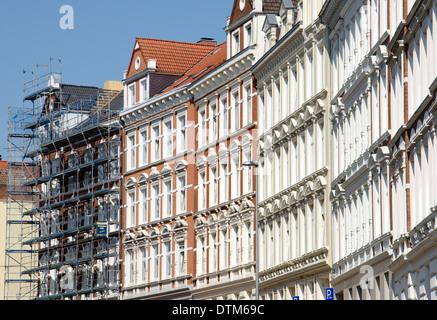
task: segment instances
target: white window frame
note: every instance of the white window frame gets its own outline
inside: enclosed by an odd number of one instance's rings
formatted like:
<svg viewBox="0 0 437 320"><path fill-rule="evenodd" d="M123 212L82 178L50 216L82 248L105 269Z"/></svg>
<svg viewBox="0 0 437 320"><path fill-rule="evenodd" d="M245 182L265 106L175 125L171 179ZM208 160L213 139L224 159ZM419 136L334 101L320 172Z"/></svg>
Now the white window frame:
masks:
<svg viewBox="0 0 437 320"><path fill-rule="evenodd" d="M131 188L127 190L128 202L128 208L127 206L128 213L126 216L127 220L126 223L128 227L132 227L136 225L136 207L135 209L136 203L136 197L135 193L136 189L135 188Z"/></svg>
<svg viewBox="0 0 437 320"><path fill-rule="evenodd" d="M240 174L240 148L238 147L236 151L232 153L230 158L231 174L231 199L234 199L239 197L241 193L240 191L241 187Z"/></svg>
<svg viewBox="0 0 437 320"><path fill-rule="evenodd" d="M170 174L170 176L163 179L163 185L164 189L162 193L165 199L164 198L163 205L163 218L171 217L173 212L173 198L172 200L173 194L172 190L173 184L172 177ZM167 186L170 182L170 186L167 190Z"/></svg>
<svg viewBox="0 0 437 320"><path fill-rule="evenodd" d="M199 115L198 134L198 143L199 147L203 147L203 146L207 145L207 129L206 122L207 124L206 115L206 109L204 106L199 108Z"/></svg>
<svg viewBox="0 0 437 320"><path fill-rule="evenodd" d="M140 101L144 101L148 99L149 99L149 79L150 78L146 77L140 80Z"/></svg>
<svg viewBox="0 0 437 320"><path fill-rule="evenodd" d="M158 240L154 240L151 245L152 246L151 267L151 271L152 271L150 275L153 281L154 280L159 280L160 276L160 265L161 267L160 258L160 244Z"/></svg>
<svg viewBox="0 0 437 320"><path fill-rule="evenodd" d="M177 126L178 126L177 130L178 134L177 143L177 147L178 153L183 152L187 150L187 113L188 112L184 111L183 112L179 112L177 115ZM183 122L181 121L183 118Z"/></svg>
<svg viewBox="0 0 437 320"><path fill-rule="evenodd" d="M238 85L238 88L233 90L231 94L232 115L231 120L232 131L236 132L237 131L241 128L240 122L241 118L241 114L240 93L240 89Z"/></svg>
<svg viewBox="0 0 437 320"><path fill-rule="evenodd" d="M228 101L228 96L227 92L226 92L221 95L225 97L219 100L221 113L222 117L221 116L220 127L220 136L221 138L226 136L230 134L229 119L230 112L230 107Z"/></svg>
<svg viewBox="0 0 437 320"><path fill-rule="evenodd" d="M181 240L176 240L177 254L177 264L176 273L179 277L185 275L186 271L186 246L185 239Z"/></svg>
<svg viewBox="0 0 437 320"><path fill-rule="evenodd" d="M243 127L248 125L253 122L252 121L252 86L250 82L248 82L243 85L243 102L242 106L243 116Z"/></svg>
<svg viewBox="0 0 437 320"><path fill-rule="evenodd" d="M164 249L165 249L163 253L163 262L164 266L163 275L163 279L167 279L171 277L172 275L172 249L171 247L172 243L170 239L165 239L163 242ZM170 248L167 246L170 245Z"/></svg>
<svg viewBox="0 0 437 320"><path fill-rule="evenodd" d="M164 119L163 124L163 135L164 139L163 150L163 157L165 158L173 156L173 121L172 117L168 117ZM170 124L170 128L168 128L168 124Z"/></svg>
<svg viewBox="0 0 437 320"><path fill-rule="evenodd" d="M244 25L244 48L246 48L251 45L252 45L253 41L252 39L253 35L253 29L252 22L249 22ZM247 31L250 30L250 32Z"/></svg>
<svg viewBox="0 0 437 320"><path fill-rule="evenodd" d="M151 220L157 220L161 219L161 205L160 201L161 195L161 191L160 180L158 179L152 182L151 183L151 189L152 195L151 193L152 202L152 206L151 215ZM157 187L157 191L156 193L156 189ZM158 217L157 215L158 212Z"/></svg>
<svg viewBox="0 0 437 320"><path fill-rule="evenodd" d="M127 163L126 163L128 172L130 170L131 170L135 169L136 165L136 154L135 150L136 142L136 131L132 131L134 132L129 132L126 137L127 137L127 146L126 150L127 154Z"/></svg>
<svg viewBox="0 0 437 320"><path fill-rule="evenodd" d="M136 83L134 82L128 86L128 105L129 107L133 107L136 103Z"/></svg>
<svg viewBox="0 0 437 320"><path fill-rule="evenodd" d="M216 162L209 164L209 208L218 204L218 167ZM215 174L212 173L214 172Z"/></svg>
<svg viewBox="0 0 437 320"><path fill-rule="evenodd" d="M162 149L161 142L161 137L162 139L161 132L161 123L162 122L158 121L152 124L152 135L151 139L152 143L152 151L151 149L152 162L161 160L161 147ZM156 134L156 128L158 128L158 134Z"/></svg>
<svg viewBox="0 0 437 320"><path fill-rule="evenodd" d="M205 167L206 166L204 166L198 167L198 210L202 210L206 209L207 205L206 207L207 202L206 201L208 196L207 191L206 169Z"/></svg>
<svg viewBox="0 0 437 320"><path fill-rule="evenodd" d="M139 282L142 283L146 283L147 281L147 260L148 255L147 252L147 248L146 246L142 246L138 248L138 251L140 255L140 259L138 259L138 269L140 273Z"/></svg>
<svg viewBox="0 0 437 320"><path fill-rule="evenodd" d="M240 30L238 29L232 33L232 55L234 55L238 54L241 50L240 49L241 47L240 42L241 44Z"/></svg>
<svg viewBox="0 0 437 320"><path fill-rule="evenodd" d="M219 127L218 118L217 107L217 103L214 103L210 105L210 113L209 115L210 123L209 143L213 143L212 142L217 140L218 138L218 125Z"/></svg>
<svg viewBox="0 0 437 320"><path fill-rule="evenodd" d="M133 249L128 249L126 252L126 276L127 284L130 285L135 283L135 253Z"/></svg>
<svg viewBox="0 0 437 320"><path fill-rule="evenodd" d="M149 200L148 193L148 187L147 182L142 186L141 186L139 192L140 190L141 198L140 202L141 208L140 212L141 214L141 220L139 221L142 225L143 224L148 222L148 212L149 214L148 205L148 198Z"/></svg>
<svg viewBox="0 0 437 320"><path fill-rule="evenodd" d="M141 145L140 160L140 165L147 165L148 163L149 146L149 142L150 142L148 138L149 138L148 127L145 127L140 129L140 141ZM146 135L146 137L143 136Z"/></svg>
<svg viewBox="0 0 437 320"><path fill-rule="evenodd" d="M177 203L177 212L178 214L185 213L187 210L187 174L186 170L180 171L182 172L177 173L177 188L178 192ZM184 185L181 184L181 179L184 179Z"/></svg>

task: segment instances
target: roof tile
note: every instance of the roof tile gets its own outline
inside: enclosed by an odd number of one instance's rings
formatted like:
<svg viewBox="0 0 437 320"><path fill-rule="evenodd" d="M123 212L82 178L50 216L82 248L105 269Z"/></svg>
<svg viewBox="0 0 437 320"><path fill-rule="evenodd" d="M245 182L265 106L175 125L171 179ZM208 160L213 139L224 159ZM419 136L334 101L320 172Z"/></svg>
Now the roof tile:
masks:
<svg viewBox="0 0 437 320"><path fill-rule="evenodd" d="M141 51L145 61L152 59L157 60L157 68L160 73L178 74L182 75L195 65L200 60L206 55L212 51L216 46L213 44L177 42L173 41L143 38L137 38Z"/></svg>

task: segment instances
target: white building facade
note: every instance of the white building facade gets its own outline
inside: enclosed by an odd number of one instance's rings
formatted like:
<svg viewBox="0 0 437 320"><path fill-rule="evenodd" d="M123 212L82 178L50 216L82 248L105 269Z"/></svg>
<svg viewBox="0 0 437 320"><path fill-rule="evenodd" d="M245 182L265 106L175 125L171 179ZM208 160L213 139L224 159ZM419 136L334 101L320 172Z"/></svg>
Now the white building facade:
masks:
<svg viewBox="0 0 437 320"><path fill-rule="evenodd" d="M393 235L395 240L393 246L393 261L391 268L393 275L393 295L395 300L437 300L437 233L436 229L437 205L437 195L435 183L437 176L437 138L436 134L437 116L436 88L437 65L435 58L437 51L437 1L408 1L403 4L395 2L390 5L398 13L393 38L389 45L391 55L389 60L391 93L391 100L396 103L396 112L392 112L391 119L393 126L393 138L391 142L392 156L390 160L393 214Z"/></svg>
<svg viewBox="0 0 437 320"><path fill-rule="evenodd" d="M390 108L388 94L387 44L390 33L387 26L388 16L388 2L383 0L370 0L366 1L328 1L322 10L321 17L330 30L331 66L331 108L330 112L331 130L331 170L332 188L330 198L332 205L332 250L333 276L332 283L337 299L367 299L378 298L387 299L391 297L390 287L391 277L389 269L392 239L389 174Z"/></svg>
<svg viewBox="0 0 437 320"><path fill-rule="evenodd" d="M330 224L329 179L329 138L330 134L329 111L329 93L326 89L329 85L329 53L326 46L328 38L327 30L321 23L318 15L324 1L282 1L279 12L268 16L263 27L266 39L265 54L252 69L257 82L258 99L259 146L258 150L259 164L259 236L260 298L268 300L280 300L296 298L310 300L324 300L326 289L329 285L331 268L328 253Z"/></svg>

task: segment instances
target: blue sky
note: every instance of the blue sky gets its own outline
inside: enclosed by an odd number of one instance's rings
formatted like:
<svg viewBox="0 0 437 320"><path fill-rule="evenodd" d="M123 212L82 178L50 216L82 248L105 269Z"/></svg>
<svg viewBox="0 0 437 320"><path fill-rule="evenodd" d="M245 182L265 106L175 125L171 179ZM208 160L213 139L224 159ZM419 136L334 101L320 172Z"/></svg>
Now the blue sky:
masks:
<svg viewBox="0 0 437 320"><path fill-rule="evenodd" d="M223 29L232 10L234 0L171 0L167 1L133 0L120 1L104 0L17 0L0 2L0 123L0 155L7 160L7 111L9 106L22 106L23 70L35 70L37 64L48 65L51 57L62 59L63 83L103 87L105 80L121 80L123 72L127 68L136 37L143 37L190 42L196 42L203 37L212 37L220 43L226 40ZM65 5L70 5L74 10L74 30L63 30L60 26L60 21L64 14L60 13L60 8ZM59 64L54 64L55 70Z"/></svg>

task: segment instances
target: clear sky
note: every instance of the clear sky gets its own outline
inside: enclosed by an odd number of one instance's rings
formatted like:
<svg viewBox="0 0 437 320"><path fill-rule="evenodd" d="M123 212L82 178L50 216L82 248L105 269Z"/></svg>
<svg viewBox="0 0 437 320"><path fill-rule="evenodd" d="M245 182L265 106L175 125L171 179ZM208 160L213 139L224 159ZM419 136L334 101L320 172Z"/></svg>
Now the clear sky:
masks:
<svg viewBox="0 0 437 320"><path fill-rule="evenodd" d="M50 63L50 58L62 58L63 83L103 87L106 80L122 80L123 71L127 69L136 37L144 37L189 42L196 42L203 37L215 38L219 43L226 41L224 29L226 25L226 19L231 13L234 0L173 0L163 1L141 0L94 0L90 1L80 0L20 0L8 1L2 0L0 4L0 153L5 161L7 157L7 111L9 106L21 106L23 94L23 70L35 70L37 64L46 65ZM65 4L74 9L74 29L62 29L60 23L65 14L59 11Z"/></svg>

